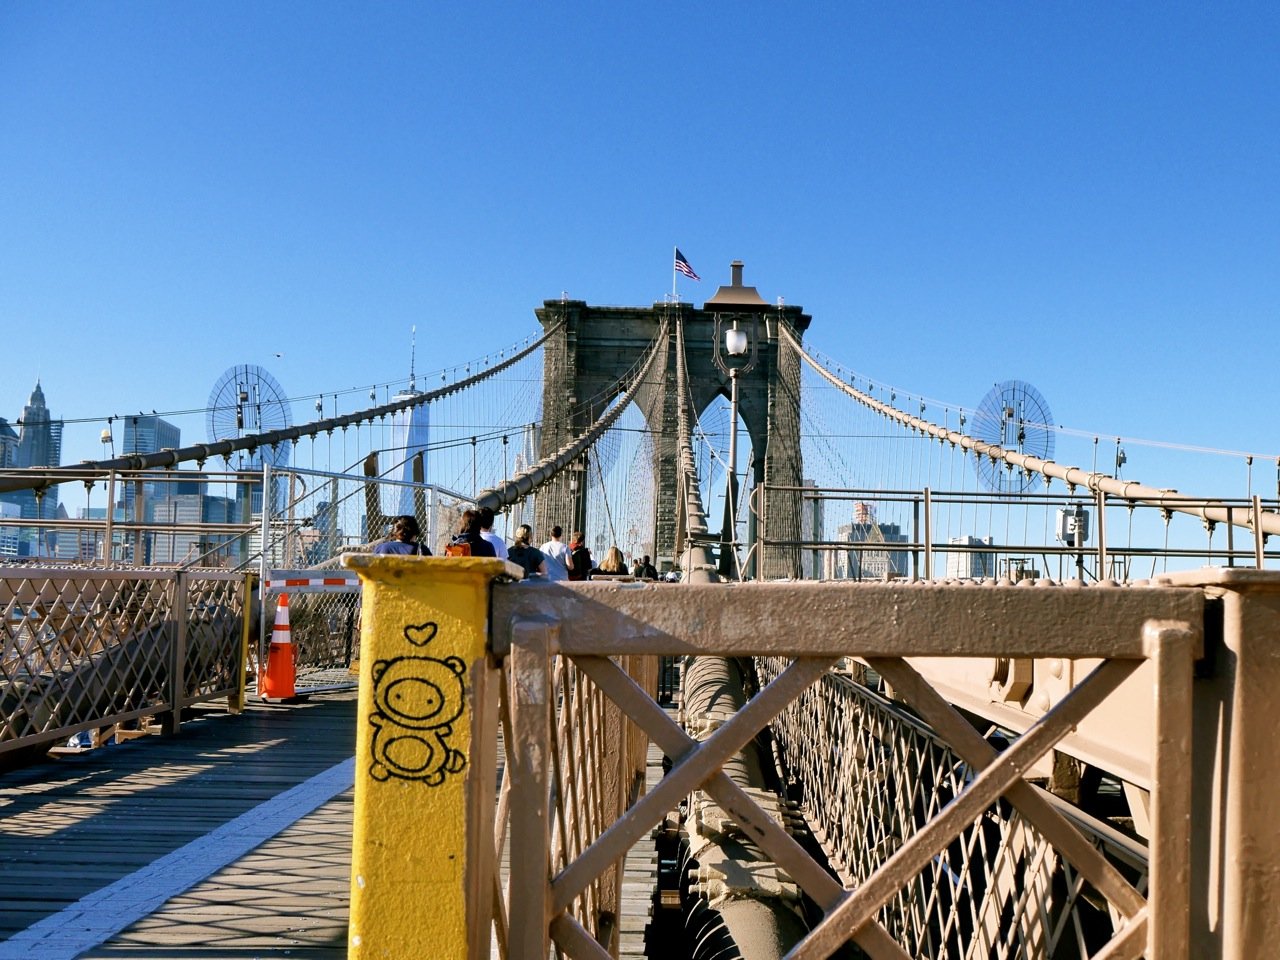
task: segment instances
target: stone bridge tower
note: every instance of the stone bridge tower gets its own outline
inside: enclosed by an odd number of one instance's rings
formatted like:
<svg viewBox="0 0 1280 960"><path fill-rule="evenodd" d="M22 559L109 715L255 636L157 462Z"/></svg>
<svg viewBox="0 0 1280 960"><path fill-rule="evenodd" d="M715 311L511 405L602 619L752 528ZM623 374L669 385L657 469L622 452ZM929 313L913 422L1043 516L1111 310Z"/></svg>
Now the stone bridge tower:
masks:
<svg viewBox="0 0 1280 960"><path fill-rule="evenodd" d="M752 287L742 286L742 263L734 261L731 281L699 309L688 303L656 303L650 307L596 307L577 300L547 300L535 313L546 330L564 321L562 329L545 344L541 457L551 456L596 421L620 393L616 383L641 362L667 318L670 334L653 371L635 398L653 439L656 498L655 564L666 570L674 560L677 505L677 408L675 323L683 324L689 382L695 414L700 416L717 395L730 396L730 378L716 363L716 340L721 328L737 317L743 330L754 330L754 366L738 376L739 412L750 441L753 478L757 488L766 490L761 507L763 531L749 521L746 540L797 541L800 535L800 493L796 490L802 482L799 418L800 357L778 337L778 323L787 323L800 339L812 319L798 306L769 305ZM570 530L584 526L586 484L580 471L567 470L538 491L535 514L535 538L545 539L555 524ZM762 566L748 565L747 574L767 579L800 576L800 551L793 547L769 547Z"/></svg>

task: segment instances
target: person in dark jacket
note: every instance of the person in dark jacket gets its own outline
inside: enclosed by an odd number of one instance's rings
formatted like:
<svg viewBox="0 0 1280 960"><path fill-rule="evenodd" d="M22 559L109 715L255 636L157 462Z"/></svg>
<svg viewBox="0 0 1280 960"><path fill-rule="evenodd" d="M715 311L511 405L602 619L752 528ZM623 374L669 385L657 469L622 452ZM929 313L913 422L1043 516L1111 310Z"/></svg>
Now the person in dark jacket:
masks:
<svg viewBox="0 0 1280 960"><path fill-rule="evenodd" d="M474 557L496 557L496 552L492 544L481 536L481 515L478 510L468 509L463 514L459 522L458 531L450 541L449 548L467 546L469 551L460 551L460 555L468 555ZM447 552L459 556L451 550Z"/></svg>
<svg viewBox="0 0 1280 960"><path fill-rule="evenodd" d="M569 546L569 551L568 578L572 581L584 581L589 578L589 574L594 566L594 562L586 545L584 534L580 531L576 531L572 536Z"/></svg>
<svg viewBox="0 0 1280 960"><path fill-rule="evenodd" d="M629 572L623 555L617 546L610 546L606 552L604 560L596 568L591 571L591 579L598 576L607 577L627 576Z"/></svg>
<svg viewBox="0 0 1280 960"><path fill-rule="evenodd" d="M508 560L523 568L527 577L536 575L545 576L547 569L545 558L541 550L531 545L532 529L528 524L521 524L516 530L513 541L508 553Z"/></svg>
<svg viewBox="0 0 1280 960"><path fill-rule="evenodd" d="M415 517L411 515L403 515L395 518L389 539L376 545L373 552L381 555L390 554L431 556L431 550L420 542L421 532Z"/></svg>

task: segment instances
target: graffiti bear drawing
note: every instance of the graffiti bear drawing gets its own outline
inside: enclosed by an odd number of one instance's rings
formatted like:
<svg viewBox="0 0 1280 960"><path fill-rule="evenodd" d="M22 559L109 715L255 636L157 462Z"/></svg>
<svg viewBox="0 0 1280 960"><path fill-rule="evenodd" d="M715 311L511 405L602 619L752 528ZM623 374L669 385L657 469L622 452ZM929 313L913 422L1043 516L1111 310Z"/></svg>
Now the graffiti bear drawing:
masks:
<svg viewBox="0 0 1280 960"><path fill-rule="evenodd" d="M392 777L423 781L430 786L442 785L447 775L459 773L466 765L466 757L448 743L453 723L464 709L464 662L458 657L437 658L404 656L375 662L372 672L375 712L369 720L375 728L372 744L371 776L382 782Z"/></svg>

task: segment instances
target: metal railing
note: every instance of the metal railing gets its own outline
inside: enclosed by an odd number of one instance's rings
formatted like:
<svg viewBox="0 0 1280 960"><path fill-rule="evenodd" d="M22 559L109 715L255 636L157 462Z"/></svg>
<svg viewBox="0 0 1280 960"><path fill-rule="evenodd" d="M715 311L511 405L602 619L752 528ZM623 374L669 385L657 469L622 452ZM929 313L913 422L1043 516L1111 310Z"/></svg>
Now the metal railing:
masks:
<svg viewBox="0 0 1280 960"><path fill-rule="evenodd" d="M971 588L936 584L759 584L662 587L587 583L570 586L529 584L493 587L494 649L509 656L514 677L509 755L526 759L511 768L511 889L525 891L502 915L512 956L545 958L551 941L568 957L605 957L601 915L591 913L588 889L697 786L711 795L743 835L761 848L817 904L821 918L788 957L826 956L850 938L874 958L972 955L976 938L990 934L995 956L1046 956L1043 945L1076 937L1064 911L1074 901L1047 888L1058 862L1071 865L1063 877L1117 917L1114 934L1100 947L1085 941L1080 956L1208 957L1191 951L1191 830L1191 729L1192 665L1201 643L1206 594L1192 587L988 587L977 605ZM870 811L881 810L895 824L865 850L835 849L861 882L846 890L795 841L784 824L724 774L723 764L825 675L838 658L862 656L927 723L960 761L953 770L943 753L906 748L900 762L915 775L911 788L895 793L871 755L862 758ZM1151 810L1152 836L1145 890L1098 849L1096 842L1023 778L1027 772L1145 661L1154 671ZM527 759L551 754L549 705L556 703L553 663L571 663L674 761L669 776L605 829L586 829L580 855L553 861L544 833L560 794L547 788L553 767ZM923 679L910 660L940 656L1096 658L1099 667L1002 752L998 752ZM789 662L742 710L697 744L615 662L615 657L677 654L780 657ZM1009 805L1023 818L1007 840L983 852L990 812ZM852 731L827 729L820 748L837 753ZM1021 911L1020 931L1001 941L991 931L1005 926L1009 910ZM982 902L977 891L1008 891L1013 881L1022 883L1012 900ZM864 843L876 830L842 821L850 843ZM955 873L969 873L968 887L948 882ZM873 736L861 749L887 748Z"/></svg>
<svg viewBox="0 0 1280 960"><path fill-rule="evenodd" d="M176 730L185 706L227 697L234 711L242 705L251 577L217 570L166 571L73 570L62 568L12 568L0 572L0 754L27 749L42 751L76 733L119 725L135 725L145 718L159 718L167 732Z"/></svg>
<svg viewBox="0 0 1280 960"><path fill-rule="evenodd" d="M366 551L384 535L382 523L400 513L415 513L428 544L439 554L471 498L437 486L379 477L290 468L246 472L86 469L59 475L81 481L87 489L102 486L114 508L76 519L46 520L0 517L0 535L39 543L45 556L36 558L0 557L14 562L0 571L21 579L27 564L36 563L75 579L90 569L115 571L121 576L145 570L158 583L175 578L178 570L203 574L218 568L233 572L239 583L250 569L264 580L272 569L333 569L343 553ZM307 593L293 597L291 624L300 686L309 689L333 685L333 674L345 672L359 657L360 594L356 591ZM270 603L252 606L257 642L251 663L264 663L272 609ZM212 511L224 518L221 522L208 520ZM342 684L355 683L348 672Z"/></svg>
<svg viewBox="0 0 1280 960"><path fill-rule="evenodd" d="M546 864L557 874L577 863L592 845L642 793L648 740L641 731L628 725L622 709L592 678L591 670L568 658L536 655L512 659L501 684L502 731L506 758L500 790L496 830L497 850L503 849L510 830L510 856L513 866L507 891L496 891L495 934L501 950L522 956L520 944L508 941L510 930L524 938L545 900L529 896L526 870L515 865L543 866L537 889L546 891ZM622 913L623 849L563 900L562 908L577 930L586 930L595 942L615 945ZM623 656L615 668L652 700L656 694L657 657ZM546 684L547 700L536 707L523 697L532 692L528 680ZM531 762L526 747L534 743L548 748L546 765ZM543 829L531 819L545 816Z"/></svg>
<svg viewBox="0 0 1280 960"><path fill-rule="evenodd" d="M847 673L835 672L824 675L771 724L787 776L801 789L803 814L832 866L847 888L856 888L969 785L977 774L943 739L899 705L870 690ZM1098 895L1044 837L1011 805L999 802L988 808L881 910L881 922L912 955L920 957L983 956L994 958L1089 956L1114 935L1121 917L1107 910ZM1140 892L1146 894L1147 857L1145 843L1125 837L1108 824L1062 803L1058 807ZM762 682L775 680L787 666L782 658L763 658L757 662ZM1033 787L1041 802L1059 803L1052 795Z"/></svg>
<svg viewBox="0 0 1280 960"><path fill-rule="evenodd" d="M937 579L956 577L1021 579L1043 577L1128 581L1150 578L1196 564L1260 569L1280 557L1280 551L1268 548L1264 521L1274 517L1274 502L1251 499L1196 498L1169 493L1158 506L1137 498L1127 500L1098 491L1084 497L1060 493L1009 494L967 491L903 490L771 486L801 495L809 511L824 520L828 531L845 518L846 539L832 539L816 529L806 540L785 540L768 536L767 518L761 518L757 551L800 549L806 579ZM1079 539L1055 536L1062 516L1081 518ZM979 520L993 533L986 538L949 536L954 528L977 530ZM755 496L752 510L763 498ZM955 525L956 514L966 520Z"/></svg>
<svg viewBox="0 0 1280 960"><path fill-rule="evenodd" d="M249 560L251 538L257 526L251 510L255 494L260 498L262 471L242 472L96 469L86 466L60 469L65 480L75 479L85 492L83 508L69 494L60 500L69 518L0 516L0 560L23 564L70 564L84 566L148 568L203 567L234 568ZM100 487L111 507L92 508L89 493ZM0 479L22 480L21 471L0 472ZM55 493L40 490L41 499Z"/></svg>

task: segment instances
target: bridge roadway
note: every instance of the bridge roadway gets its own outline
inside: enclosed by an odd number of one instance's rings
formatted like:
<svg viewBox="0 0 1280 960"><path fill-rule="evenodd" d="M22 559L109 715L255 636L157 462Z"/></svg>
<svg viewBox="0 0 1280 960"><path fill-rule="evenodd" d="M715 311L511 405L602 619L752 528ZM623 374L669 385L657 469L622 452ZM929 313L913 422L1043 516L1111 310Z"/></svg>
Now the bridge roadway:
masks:
<svg viewBox="0 0 1280 960"><path fill-rule="evenodd" d="M352 783L356 693L323 693L287 707L252 702L240 717L210 708L172 737L151 736L0 773L0 938L0 960L67 960L82 958L341 958L346 956L353 793ZM648 897L656 870L652 845L646 841L628 858L622 957L640 957ZM661 754L650 748L649 783L661 776Z"/></svg>

